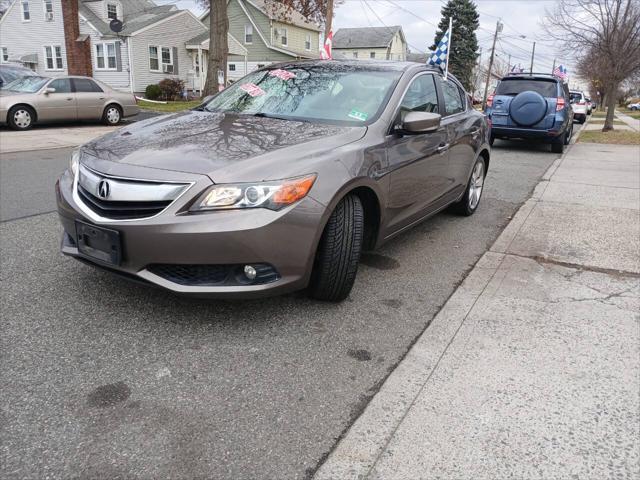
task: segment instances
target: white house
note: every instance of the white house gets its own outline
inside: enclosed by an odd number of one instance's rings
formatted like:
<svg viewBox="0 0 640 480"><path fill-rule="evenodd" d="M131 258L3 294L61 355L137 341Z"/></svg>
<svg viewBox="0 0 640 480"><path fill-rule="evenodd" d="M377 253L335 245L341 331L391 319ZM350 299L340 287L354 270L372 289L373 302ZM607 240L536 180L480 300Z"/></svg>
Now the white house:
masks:
<svg viewBox="0 0 640 480"><path fill-rule="evenodd" d="M187 42L196 36L207 32L206 27L188 10L179 10L173 5L158 6L151 0L14 0L0 21L0 61L13 61L25 64L44 76L75 74L92 76L117 89L143 93L146 86L166 78L180 78L186 82L187 87L191 86L197 71L193 53L186 49ZM116 18L122 21L123 27L119 33L113 32L109 23Z"/></svg>

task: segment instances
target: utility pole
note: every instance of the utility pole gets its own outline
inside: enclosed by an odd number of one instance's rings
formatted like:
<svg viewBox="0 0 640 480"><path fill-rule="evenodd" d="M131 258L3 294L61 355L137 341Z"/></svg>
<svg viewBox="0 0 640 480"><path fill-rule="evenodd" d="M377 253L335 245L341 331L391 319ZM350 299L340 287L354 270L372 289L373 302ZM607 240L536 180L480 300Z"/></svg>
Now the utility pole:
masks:
<svg viewBox="0 0 640 480"><path fill-rule="evenodd" d="M483 98L482 106L482 110L484 110L486 106L489 84L491 77L491 73L493 65L495 52L495 47L497 39L498 33L502 31L503 26L499 19L496 23L496 28L493 41L488 69Z"/></svg>
<svg viewBox="0 0 640 480"><path fill-rule="evenodd" d="M508 59L507 76L511 71L511 54L508 55Z"/></svg>
<svg viewBox="0 0 640 480"><path fill-rule="evenodd" d="M334 7L334 0L327 0L327 7L325 23L324 39L326 40L327 39L332 28L332 23Z"/></svg>
<svg viewBox="0 0 640 480"><path fill-rule="evenodd" d="M556 59L554 57L552 69L551 74L552 72L552 75L555 70L556 63Z"/></svg>
<svg viewBox="0 0 640 480"><path fill-rule="evenodd" d="M533 45L531 60L530 72L532 75L533 71L533 66L534 62L535 50L536 43L534 40Z"/></svg>

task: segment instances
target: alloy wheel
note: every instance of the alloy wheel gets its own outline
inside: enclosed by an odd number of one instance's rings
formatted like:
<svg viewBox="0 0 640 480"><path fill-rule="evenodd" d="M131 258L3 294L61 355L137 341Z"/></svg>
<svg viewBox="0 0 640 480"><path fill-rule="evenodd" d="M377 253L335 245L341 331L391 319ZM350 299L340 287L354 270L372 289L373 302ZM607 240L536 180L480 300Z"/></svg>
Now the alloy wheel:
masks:
<svg viewBox="0 0 640 480"><path fill-rule="evenodd" d="M476 208L480 200L484 183L484 162L478 161L474 168L470 182L469 189L470 189L468 197L469 199L469 207L472 211Z"/></svg>
<svg viewBox="0 0 640 480"><path fill-rule="evenodd" d="M13 119L16 126L22 129L28 128L31 124L32 120L30 112L25 109L18 109L14 114Z"/></svg>

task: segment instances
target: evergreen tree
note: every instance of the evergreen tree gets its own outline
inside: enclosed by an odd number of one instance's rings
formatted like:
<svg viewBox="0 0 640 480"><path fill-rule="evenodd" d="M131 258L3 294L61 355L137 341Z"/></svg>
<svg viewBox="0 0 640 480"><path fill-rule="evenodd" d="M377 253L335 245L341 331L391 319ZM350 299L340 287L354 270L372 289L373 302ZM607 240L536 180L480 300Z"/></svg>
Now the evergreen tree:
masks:
<svg viewBox="0 0 640 480"><path fill-rule="evenodd" d="M472 78L477 58L478 44L476 32L479 26L479 15L473 0L449 0L441 9L441 17L435 37L435 43L430 50L434 50L449 26L449 18L452 17L452 47L449 53L449 72L455 75L462 84L468 91L473 91Z"/></svg>

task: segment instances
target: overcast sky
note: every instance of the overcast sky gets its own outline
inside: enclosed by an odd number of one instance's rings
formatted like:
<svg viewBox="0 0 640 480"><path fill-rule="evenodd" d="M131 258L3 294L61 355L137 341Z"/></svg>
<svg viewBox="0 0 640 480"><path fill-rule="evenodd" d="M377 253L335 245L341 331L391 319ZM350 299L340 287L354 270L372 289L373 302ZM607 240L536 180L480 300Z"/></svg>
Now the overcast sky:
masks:
<svg viewBox="0 0 640 480"><path fill-rule="evenodd" d="M525 70L529 68L533 41L536 41L536 55L534 61L534 71L550 72L554 59L568 67L570 75L575 61L571 52L561 52L546 36L540 24L545 14L545 8L553 7L555 0L476 0L480 17L480 27L477 34L482 51L483 59L487 59L490 51L497 20L500 18L504 24L504 30L499 34L496 52L506 65L510 53L512 65L521 64ZM440 11L445 0L346 0L335 10L334 31L342 27L353 27L401 25L412 51L426 51L433 42L437 24L440 19ZM157 0L157 3L175 3L181 8L189 8L199 13L195 0Z"/></svg>

